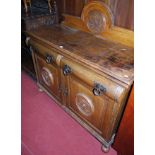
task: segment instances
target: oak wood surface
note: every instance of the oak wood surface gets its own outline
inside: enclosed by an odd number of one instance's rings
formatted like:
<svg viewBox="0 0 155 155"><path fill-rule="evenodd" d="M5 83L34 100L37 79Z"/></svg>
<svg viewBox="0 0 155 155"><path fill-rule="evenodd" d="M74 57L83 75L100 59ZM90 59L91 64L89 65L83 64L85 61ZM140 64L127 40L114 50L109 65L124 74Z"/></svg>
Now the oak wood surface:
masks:
<svg viewBox="0 0 155 155"><path fill-rule="evenodd" d="M83 121L89 126L93 129L92 133L96 132L96 137L103 143L109 146L108 142L110 142L113 135L116 131L118 123L125 105L129 88L126 88L116 83L110 79L102 76L101 80L98 75L90 70L90 71L83 67L76 63L72 63L64 57L62 58L60 67L56 66L52 63L53 64L47 64L43 57L40 57L38 52L43 50L46 54L46 46L47 48L45 41L41 46L35 41L30 41L30 46L31 44L35 57L35 61L34 61L37 71L38 78L38 82L51 94L59 101L63 101L61 103L70 109L77 116L81 118L81 121ZM86 115L77 108L76 98L78 94L82 94L91 100L94 108L91 115L89 116ZM103 84L106 89L106 93L100 97L95 97L92 91L94 86L93 85L95 80ZM44 81L42 75L42 71L43 67L49 69L54 79L52 85L48 86ZM62 74L63 68L65 64L71 66L72 71L71 75L66 77ZM52 53L58 51L56 50L52 50ZM65 95L65 90L67 90L67 95ZM48 48L48 52L52 49ZM62 51L60 51L61 54L64 55ZM85 103L86 104L83 100L81 104ZM54 54L58 56L58 53ZM62 90L59 92L59 88ZM103 137L103 140L99 137ZM86 106L85 108L82 110L85 110Z"/></svg>
<svg viewBox="0 0 155 155"><path fill-rule="evenodd" d="M59 81L58 74L59 76L58 70L56 66L47 64L41 57L37 56L36 55L37 69L39 73L39 74L38 78L40 83L53 95L59 100L60 100L60 94L58 90L59 86ZM43 75L43 70L44 68L49 70L50 73L52 77L49 77L51 76L47 73L48 74L47 77L48 75L47 80L49 81L49 85L48 85L44 82Z"/></svg>
<svg viewBox="0 0 155 155"><path fill-rule="evenodd" d="M53 64L46 64L44 57L40 57L38 51L44 50L46 53L46 43L43 43L45 47L36 43L30 41L35 53L35 65L37 70L38 76L38 81L45 89L56 97L59 101L63 100L63 104L67 106L72 111L96 131L100 135L102 135L107 142L109 142L114 132L116 131L117 125L121 115L121 111L123 110L129 89L128 89L104 77L99 78L100 76L93 72L85 69L86 68L79 65L80 64L73 63L69 60L66 60L66 58L62 58L62 62L60 70ZM91 115L92 116L85 116L77 109L76 105L75 96L80 93L83 94L92 100L92 103L95 109ZM106 90L105 96L103 95L100 97L95 97L92 91L94 86L94 81L99 81L97 82L103 83ZM42 75L42 71L43 67L49 69L52 74L54 79L52 85L48 86L44 81ZM62 71L65 64L71 66L72 74L66 78L63 77L65 76L59 73ZM62 88L61 92L62 94L67 88L67 97L66 95L61 98L59 97L63 95L58 92L59 88ZM62 56L63 54L62 50L61 52Z"/></svg>
<svg viewBox="0 0 155 155"><path fill-rule="evenodd" d="M62 24L73 28L79 29L86 32L92 33L98 37L105 39L103 38L105 38L110 40L114 42L116 42L132 47L134 46L134 35L133 31L128 30L120 27L116 27L114 24L114 19L112 13L107 5L100 1L94 1L87 3L84 8L81 15L81 18L73 16L67 15L65 14L64 16L65 18Z"/></svg>
<svg viewBox="0 0 155 155"><path fill-rule="evenodd" d="M33 51L33 59L37 73L38 85L42 87L46 92L54 97L65 109L67 111L77 120L103 144L106 149L109 148L112 143L124 109L125 107L130 88L133 82L134 74L134 70L133 47L132 43L130 44L130 40L127 34L134 34L131 32L112 25L108 26L107 29L103 30L103 34L107 34L107 36L91 34L87 24L89 22L84 22L79 18L74 17L71 23L68 17L62 25L46 26L42 26L26 33L30 37L29 44ZM126 43L120 40L122 39L129 39ZM108 17L104 19L106 23L110 18ZM49 58L47 55L53 58L49 63ZM94 19L96 12L93 12ZM104 12L99 15L104 16ZM108 38L112 34L112 39ZM95 2L95 4L100 4L102 3ZM96 7L96 10L101 11L97 9L100 7ZM72 26L70 27L70 22ZM133 37L131 41L133 41Z"/></svg>
<svg viewBox="0 0 155 155"><path fill-rule="evenodd" d="M114 24L117 26L125 28L132 30L134 30L134 18L133 14L134 10L134 0L97 0L100 1L105 2L110 8L114 16ZM79 16L80 18L84 5L87 3L92 1L94 0L57 0L57 2L59 10L59 15L63 14L63 13L75 16Z"/></svg>
<svg viewBox="0 0 155 155"><path fill-rule="evenodd" d="M125 87L117 81L115 84L115 80L103 76L101 77L92 71L88 71L89 67L89 62L91 65L91 59L86 57L79 57L79 55L87 53L85 48L87 46L82 46L82 44L77 48L71 44L71 48L68 41L73 41L74 44L83 38L95 39L95 37L90 34L85 33L81 31L77 33L77 31L73 30L60 26L54 26L49 28L46 26L40 30L39 28L27 33L31 37L30 44L34 50L36 54L35 58L37 58L35 62L38 74L39 83L53 95L53 91L58 92L59 88L61 88L61 94L59 93L55 94L59 100L84 121L95 131L104 138L105 142L110 142L110 140L117 128L117 125L121 116L121 112L123 111L127 97L130 86L129 82L125 84L129 86ZM91 116L92 117L85 116L77 109L75 100L75 96L80 93L90 97L91 99L95 110ZM48 68L52 73L57 80L54 80L55 86L51 87L47 86L45 82L42 79L41 71L44 67ZM106 91L105 95L100 98L94 98L92 92L94 80L104 84ZM102 42L96 46L94 45L90 48L94 49L93 46L95 46L95 50L96 51L92 50L92 54L97 54L91 57L93 58L100 55L96 50L99 49L109 48L114 44L106 40L98 39L97 42ZM63 77L62 71L65 64L71 66L72 70L72 74L67 79ZM54 56L54 64L47 65L44 59L47 53ZM68 56L70 59L63 58L60 60L64 63L59 66L56 61L59 54L60 54L66 57L65 52L68 51ZM70 62L73 58L72 54L73 52L78 63ZM56 73L52 66L55 65L60 67L60 69L55 69L59 72ZM97 64L96 59L93 59L95 62L92 66L94 69ZM102 120L97 112L100 108L100 115L102 115ZM80 66L85 63L85 65L88 60L87 67ZM64 92L67 87L67 95L64 96ZM53 39L49 41L49 36L51 39L51 34L53 34ZM48 31L47 33L40 31L42 30ZM41 60L39 57L40 53L42 55ZM116 48L118 51L118 46L112 46ZM81 58L84 60L79 64ZM119 46L124 47L124 45L119 44ZM60 42L62 44L56 44ZM84 85L80 85L81 82ZM109 67L109 72L111 69ZM120 80L123 82L125 80ZM39 36L43 34L43 36ZM63 48L59 47L63 46ZM80 51L84 48L84 50ZM102 71L104 70L102 67ZM55 81L59 80L59 82ZM90 51L91 49L87 50ZM50 34L50 36L47 35ZM89 43L92 44L92 42ZM104 45L104 47L101 46Z"/></svg>
<svg viewBox="0 0 155 155"><path fill-rule="evenodd" d="M93 1L91 2L86 4L84 8L83 9L81 16L82 21L83 21L90 31L91 33L95 34L99 34L103 32L108 31L108 29L112 27L114 23L114 20L113 15L110 9L105 3L98 1Z"/></svg>
<svg viewBox="0 0 155 155"><path fill-rule="evenodd" d="M105 31L101 34L96 37L100 37L104 39L105 38L110 40L114 42L116 42L132 47L134 47L134 35L133 31L126 29L115 26L113 26L107 31ZM63 14L63 15L65 18L64 22L63 20L63 25L64 25L77 29L87 32L91 32L89 30L81 19L80 17L70 16L72 15Z"/></svg>
<svg viewBox="0 0 155 155"><path fill-rule="evenodd" d="M68 60L64 58L62 60L62 67L64 63L70 66L71 66L72 72L68 77L67 88L71 88L69 90L68 99L67 103L73 105L71 106L73 111L76 112L77 108L75 105L75 98L76 94L84 94L90 98L93 101L94 105L94 109L96 109L93 114L89 117L84 117L83 115L79 115L83 118L87 119L92 124L100 129L100 132L97 130L107 141L109 141L116 128L116 122L117 112L115 112L123 109L125 102L125 98L127 91L126 89L121 86L114 83L110 80L105 78L104 76L100 76L80 65L76 63L73 63L72 60ZM93 96L95 95L91 92L94 86L94 81L97 81L104 84L104 86L106 89L105 95L101 95L101 97ZM103 121L99 123L99 117L97 114L97 110L102 115L101 120L104 120ZM106 111L103 111L103 108L106 109ZM94 121L95 118L95 123Z"/></svg>
<svg viewBox="0 0 155 155"><path fill-rule="evenodd" d="M120 125L114 142L113 146L117 151L118 155L134 155L134 86L133 86L128 100L127 105L125 109L124 114L120 123Z"/></svg>
<svg viewBox="0 0 155 155"><path fill-rule="evenodd" d="M120 27L124 27L131 30L134 30L134 0L118 0L116 8L115 22L115 26L116 25Z"/></svg>
<svg viewBox="0 0 155 155"><path fill-rule="evenodd" d="M44 26L34 30L33 33L29 32L28 34L37 38L38 38L43 41L46 42L54 44L56 48L60 50L71 51L69 54L73 56L73 58L77 59L78 57L79 61L83 61L89 65L101 71L106 73L111 76L113 76L118 79L124 82L129 84L132 83L133 79L133 48L109 41L105 39L105 40L99 39L101 38L96 38L92 35L81 31L73 30L66 28L62 26L54 26L46 27L48 26ZM63 46L63 49L62 49L58 46Z"/></svg>

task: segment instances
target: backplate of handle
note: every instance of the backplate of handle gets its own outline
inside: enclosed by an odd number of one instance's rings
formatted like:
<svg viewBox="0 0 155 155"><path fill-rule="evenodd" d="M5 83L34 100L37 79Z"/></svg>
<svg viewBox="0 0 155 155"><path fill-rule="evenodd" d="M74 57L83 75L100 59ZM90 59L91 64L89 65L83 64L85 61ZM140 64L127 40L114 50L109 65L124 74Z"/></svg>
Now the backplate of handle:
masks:
<svg viewBox="0 0 155 155"><path fill-rule="evenodd" d="M95 83L93 90L92 90L94 95L97 96L99 96L106 92L106 88L102 85L98 83Z"/></svg>
<svg viewBox="0 0 155 155"><path fill-rule="evenodd" d="M64 76L65 76L69 75L72 71L70 67L68 65L64 65L63 70L63 72Z"/></svg>
<svg viewBox="0 0 155 155"><path fill-rule="evenodd" d="M50 64L51 63L54 61L54 57L50 55L47 54L46 57L46 63Z"/></svg>

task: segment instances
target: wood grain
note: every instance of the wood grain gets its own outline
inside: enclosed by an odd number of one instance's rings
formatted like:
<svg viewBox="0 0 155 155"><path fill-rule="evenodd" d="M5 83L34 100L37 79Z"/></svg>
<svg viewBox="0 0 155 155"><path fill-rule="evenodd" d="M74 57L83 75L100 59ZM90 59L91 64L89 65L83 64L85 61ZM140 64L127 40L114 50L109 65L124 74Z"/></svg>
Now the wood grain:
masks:
<svg viewBox="0 0 155 155"><path fill-rule="evenodd" d="M27 32L27 34L30 38L28 41L33 50L33 58L37 74L38 84L40 86L50 95L56 99L65 110L72 116L94 136L102 143L104 151L107 151L113 142L114 136L116 132L125 107L131 86L133 84L134 72L134 59L132 39L129 38L133 35L133 32L110 24L107 29L98 35L91 34L87 24L79 18L65 15L65 21L60 25L46 26L42 26ZM42 69L46 68L48 72L44 79L42 75ZM96 4L96 8L94 8L97 11L102 9L98 6L102 2L92 2ZM52 57L52 63L49 59L49 55ZM51 80L51 76L52 74L52 83ZM94 16L95 18L96 12ZM122 40L126 40L126 42Z"/></svg>
<svg viewBox="0 0 155 155"><path fill-rule="evenodd" d="M38 56L36 56L37 68L39 75L38 73L39 77L38 78L40 83L53 95L59 100L60 98L60 94L58 90L59 86L59 78L57 78L59 74L58 71L58 70L54 65L50 65L48 64L44 61ZM43 69L47 69L50 73L50 74L48 72L48 79L46 79L47 81L46 83L45 81L42 74L43 74ZM52 77L50 76L51 73Z"/></svg>
<svg viewBox="0 0 155 155"><path fill-rule="evenodd" d="M46 42L51 43L53 43L56 48L64 51L70 55L75 59L80 59L78 60L87 63L87 65L92 67L111 76L113 76L117 79L121 80L125 83L132 83L133 79L133 48L120 44L109 41L109 40L97 38L90 34L80 31L76 31L66 28L62 26L42 26L37 29L33 30L33 35L30 30L29 34L39 37L42 41L46 40ZM63 46L63 49L62 49L58 46ZM68 51L72 51L71 53Z"/></svg>
<svg viewBox="0 0 155 155"><path fill-rule="evenodd" d="M122 44L132 47L134 46L134 35L133 31L115 26L111 27L108 31L104 31L100 36L97 37L100 37L104 39L105 38L106 38L112 41L121 43ZM73 16L65 14L62 15L66 18L65 19L63 22L64 25L77 29L87 32L90 32L88 28L86 26L84 22L78 17Z"/></svg>
<svg viewBox="0 0 155 155"><path fill-rule="evenodd" d="M76 16L81 16L81 13L84 6L85 2L84 0L56 0L58 6L59 14L60 15L63 13L65 13Z"/></svg>
<svg viewBox="0 0 155 155"><path fill-rule="evenodd" d="M86 123L91 129L92 134L106 147L109 148L111 144L124 108L130 87L133 81L132 70L133 66L128 66L128 61L132 61L132 55L130 55L134 49L128 47L121 44L116 44L107 40L97 38L90 34L80 31L69 29L62 26L58 25L56 26L46 26L40 27L27 33L30 38L29 42L33 49L34 53L35 60L34 62L37 70L38 82L45 89L59 101L71 111L78 117L79 117L80 121ZM47 68L51 73L54 81L49 84L46 83L42 76L42 68ZM106 91L100 96L94 94L95 84L96 82L102 85ZM78 94L81 94L86 97L84 105L81 110L79 110L76 100ZM47 53L54 57L54 62L50 63L46 63L45 57ZM68 65L71 69L71 72L65 76L64 72L64 66ZM58 64L60 64L58 67L56 59L59 55L63 56ZM126 80L117 76L122 76L128 73L129 77L125 77ZM122 72L117 72L120 70L113 70L113 68L117 68L125 70ZM130 69L125 67L131 67L130 73L129 70ZM122 51L125 47L126 51ZM119 61L115 61L117 57ZM91 111L88 116L88 111ZM110 49L113 51L108 51ZM126 56L128 57L126 60ZM131 79L129 78L131 75ZM47 76L47 80L49 79Z"/></svg>
<svg viewBox="0 0 155 155"><path fill-rule="evenodd" d="M113 15L110 9L105 3L101 2L92 1L92 2L86 4L84 8L83 9L81 16L82 21L83 21L90 31L91 33L96 32L96 34L100 34L105 31L108 31L110 27L111 28L114 23Z"/></svg>
<svg viewBox="0 0 155 155"><path fill-rule="evenodd" d="M61 60L61 66L58 67L55 62L51 64L47 64L44 58L39 56L39 53L43 53L43 51L50 52L53 47L49 48L46 48L48 43L42 41L42 45L32 38L29 43L33 47L35 54L35 65L37 70L38 76L38 82L49 92L65 105L73 112L92 128L95 132L99 134L98 139L101 135L104 138L102 142L106 141L106 144L109 145L108 143L115 132L117 125L117 123L120 118L122 109L123 109L129 88L126 88L110 79L103 76L97 74L93 71L88 68L83 66L84 63L79 64L79 59L76 63L69 55L68 59L64 53L65 48L63 51L53 50L51 51L55 52L55 55L59 55L60 53L64 56ZM82 94L91 100L92 108L93 106L92 114L88 115L84 115L78 108L76 104L76 97L79 93ZM50 70L54 77L54 81L52 85L47 85L42 78L42 68L46 68ZM100 96L94 96L93 91L92 92L94 85L94 81L97 81L103 84L106 90L104 94ZM66 64L71 67L72 73L68 76L64 76L62 73L63 69ZM59 91L59 87L60 89L62 91ZM47 31L47 26L46 29Z"/></svg>
<svg viewBox="0 0 155 155"><path fill-rule="evenodd" d="M114 22L115 25L121 27L132 30L134 29L134 0L99 0L106 3L110 8L114 16L115 21ZM81 16L82 10L85 4L94 0L57 0L57 2L59 10L60 15L64 13L67 14L75 16Z"/></svg>
<svg viewBox="0 0 155 155"><path fill-rule="evenodd" d="M115 140L113 146L117 151L118 153L118 155L134 155L134 86L133 86L128 100L126 108L124 112L124 114L119 127Z"/></svg>
<svg viewBox="0 0 155 155"><path fill-rule="evenodd" d="M120 27L124 27L128 29L134 30L134 0L118 0L116 11L115 20L115 24Z"/></svg>

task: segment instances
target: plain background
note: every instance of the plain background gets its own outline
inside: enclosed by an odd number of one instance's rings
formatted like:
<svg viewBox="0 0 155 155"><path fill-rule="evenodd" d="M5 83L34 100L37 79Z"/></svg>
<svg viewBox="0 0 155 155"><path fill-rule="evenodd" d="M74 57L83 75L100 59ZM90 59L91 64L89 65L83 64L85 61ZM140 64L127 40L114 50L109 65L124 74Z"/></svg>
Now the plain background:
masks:
<svg viewBox="0 0 155 155"><path fill-rule="evenodd" d="M21 28L21 1L6 1L6 0L0 3L0 46L0 155L20 155L21 153L21 86L21 34L20 36ZM135 100L134 104L135 114L135 148L135 155L148 155L153 154L154 147L155 131L155 64L155 0L149 0L145 1L143 0L135 0L134 5L134 30L135 38L134 36L135 44L134 48L135 54L135 80L134 85L135 89Z"/></svg>

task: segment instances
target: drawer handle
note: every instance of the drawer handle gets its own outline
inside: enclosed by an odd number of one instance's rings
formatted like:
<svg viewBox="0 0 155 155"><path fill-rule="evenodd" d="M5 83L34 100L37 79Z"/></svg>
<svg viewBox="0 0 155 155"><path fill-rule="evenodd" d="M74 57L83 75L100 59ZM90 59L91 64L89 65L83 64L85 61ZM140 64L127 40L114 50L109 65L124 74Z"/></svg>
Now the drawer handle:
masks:
<svg viewBox="0 0 155 155"><path fill-rule="evenodd" d="M64 65L63 69L63 73L65 77L66 76L70 74L71 73L71 69L68 65Z"/></svg>
<svg viewBox="0 0 155 155"><path fill-rule="evenodd" d="M104 93L106 92L106 88L102 85L98 83L95 83L95 85L92 91L94 92L92 93L96 96L99 96Z"/></svg>
<svg viewBox="0 0 155 155"><path fill-rule="evenodd" d="M48 63L48 64L53 62L54 61L54 57L50 55L47 54L46 57L46 63Z"/></svg>

